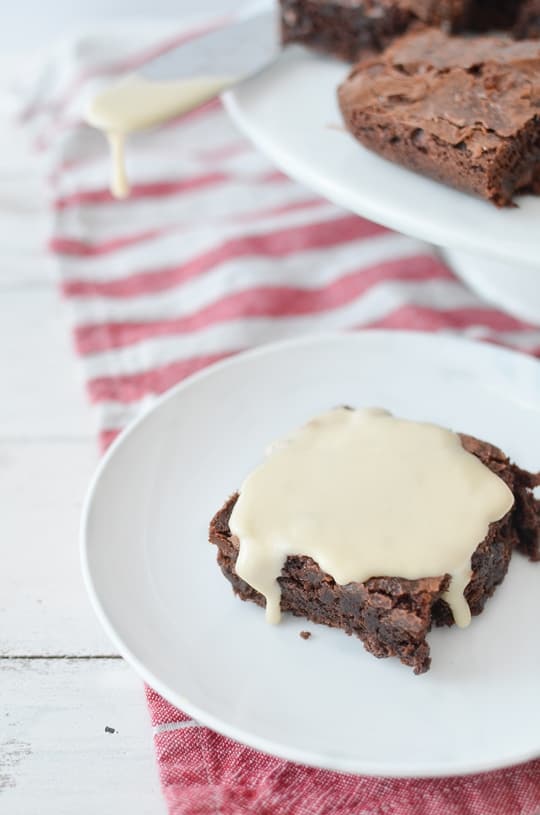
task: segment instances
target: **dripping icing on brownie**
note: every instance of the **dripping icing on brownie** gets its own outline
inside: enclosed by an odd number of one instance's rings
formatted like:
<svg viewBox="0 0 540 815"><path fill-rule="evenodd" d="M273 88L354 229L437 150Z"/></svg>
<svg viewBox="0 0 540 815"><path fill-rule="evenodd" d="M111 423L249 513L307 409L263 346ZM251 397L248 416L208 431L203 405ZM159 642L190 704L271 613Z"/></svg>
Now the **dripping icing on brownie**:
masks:
<svg viewBox="0 0 540 815"><path fill-rule="evenodd" d="M267 622L279 623L281 590L277 580L288 556L309 556L341 586L383 575L415 580L445 574L452 576L445 598L459 627L470 623L470 611L463 593L471 576L471 556L488 531L489 524L503 518L513 506L514 498L508 486L476 457L464 449L458 434L434 425L399 419L380 409L351 410L340 407L315 418L289 438L273 446L264 462L244 481L228 525L241 544L236 569L238 575L266 598Z"/></svg>

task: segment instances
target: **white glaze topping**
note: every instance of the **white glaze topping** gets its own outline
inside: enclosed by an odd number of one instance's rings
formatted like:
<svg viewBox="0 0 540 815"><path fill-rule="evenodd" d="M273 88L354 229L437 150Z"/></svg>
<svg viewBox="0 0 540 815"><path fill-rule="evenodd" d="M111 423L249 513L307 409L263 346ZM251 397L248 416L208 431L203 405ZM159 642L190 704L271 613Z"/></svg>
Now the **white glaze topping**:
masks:
<svg viewBox="0 0 540 815"><path fill-rule="evenodd" d="M268 622L280 622L280 587L277 580L289 555L309 556L340 585L383 576L415 579L451 574L451 584L445 596L459 627L470 623L470 611L463 593L471 576L471 555L487 535L490 523L500 520L512 508L514 497L507 485L476 457L464 449L457 434L435 425L399 419L380 409L348 410L340 407L315 418L289 438L272 446L265 461L244 481L230 519L230 531L239 539L240 547L236 570L240 577L266 597L266 615Z"/></svg>

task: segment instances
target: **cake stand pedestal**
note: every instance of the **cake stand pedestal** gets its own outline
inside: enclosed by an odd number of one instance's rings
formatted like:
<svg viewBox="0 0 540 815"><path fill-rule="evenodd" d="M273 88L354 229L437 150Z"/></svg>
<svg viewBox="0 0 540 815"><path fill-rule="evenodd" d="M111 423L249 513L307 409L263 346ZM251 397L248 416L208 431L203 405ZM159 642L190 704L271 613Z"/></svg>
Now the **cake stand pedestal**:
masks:
<svg viewBox="0 0 540 815"><path fill-rule="evenodd" d="M517 261L515 264L455 249L444 249L440 252L451 269L486 300L522 321L540 326L540 262L538 267L520 265Z"/></svg>

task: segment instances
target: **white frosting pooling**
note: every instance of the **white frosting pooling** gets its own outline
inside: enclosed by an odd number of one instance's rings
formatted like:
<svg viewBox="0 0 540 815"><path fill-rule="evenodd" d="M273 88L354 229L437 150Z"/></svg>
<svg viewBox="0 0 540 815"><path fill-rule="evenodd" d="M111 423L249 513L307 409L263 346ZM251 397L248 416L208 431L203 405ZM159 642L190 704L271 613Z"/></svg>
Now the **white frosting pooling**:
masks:
<svg viewBox="0 0 540 815"><path fill-rule="evenodd" d="M452 579L446 597L459 627L470 623L470 611L463 593L471 574L471 555L487 534L490 523L501 519L512 508L514 497L507 485L476 457L464 449L458 435L438 426L399 419L380 409L350 410L339 408L317 417L288 439L273 446L266 460L244 481L230 519L230 530L241 542L236 570L240 577L266 597L266 620L275 623L280 620L280 587L277 580L289 555L309 556L339 584L363 582L373 577L387 576L414 579L450 574Z"/></svg>

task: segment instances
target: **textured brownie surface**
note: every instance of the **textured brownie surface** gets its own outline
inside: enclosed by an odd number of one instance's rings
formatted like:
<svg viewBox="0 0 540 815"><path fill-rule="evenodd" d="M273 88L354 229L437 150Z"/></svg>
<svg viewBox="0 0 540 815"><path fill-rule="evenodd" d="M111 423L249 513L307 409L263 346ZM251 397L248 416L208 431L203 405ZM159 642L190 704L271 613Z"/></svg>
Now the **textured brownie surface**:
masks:
<svg viewBox="0 0 540 815"><path fill-rule="evenodd" d="M430 29L401 37L380 56L359 62L339 89L340 107L348 129L363 144L387 158L460 189L484 197L499 206L511 204L513 195L520 191L538 192L540 178L540 41L517 42L507 36L450 37L438 30Z"/></svg>
<svg viewBox="0 0 540 815"><path fill-rule="evenodd" d="M448 575L412 580L383 576L373 578L363 583L351 583L341 587L310 558L295 556L287 559L279 581L281 585L281 609L318 623L323 623L359 637L367 650L377 657L396 656L417 673L428 671L430 664L429 646L426 637L432 625L451 625L454 621L449 607L442 598L450 579ZM473 614L479 614L499 583L504 579L513 549L518 548L534 560L540 559L538 538L539 524L538 504L530 489L540 483L540 476L529 474L511 463L502 452L493 446L468 436L461 436L463 446L479 458L509 486L515 497L515 506L502 520L491 525L486 539L479 545L472 558L473 575L465 593ZM217 513L210 523L210 541L218 547L217 559L222 571L239 597L264 606L265 599L236 574L235 565L240 545L230 532L229 519L238 495L233 495Z"/></svg>
<svg viewBox="0 0 540 815"><path fill-rule="evenodd" d="M520 37L534 36L535 27L533 6L536 0L456 0L280 0L282 36L283 42L298 42L321 51L333 54L348 61L353 61L368 54L381 51L397 37L409 30L423 26L440 26L450 33L465 30L488 31L494 29L511 29L515 26ZM524 6L529 6L531 10L527 12L523 11Z"/></svg>
<svg viewBox="0 0 540 815"><path fill-rule="evenodd" d="M488 31L494 29L510 29L515 23L521 7L523 4L523 0L473 0L470 4L470 10L468 22L469 28L479 31Z"/></svg>
<svg viewBox="0 0 540 815"><path fill-rule="evenodd" d="M296 0L281 0L281 23L282 39L284 43L296 42L339 57L351 63L361 55L380 51L396 37L408 30L416 19L412 13L391 0Z"/></svg>
<svg viewBox="0 0 540 815"><path fill-rule="evenodd" d="M514 36L519 39L532 38L540 38L540 0L527 0L521 7L514 26Z"/></svg>

